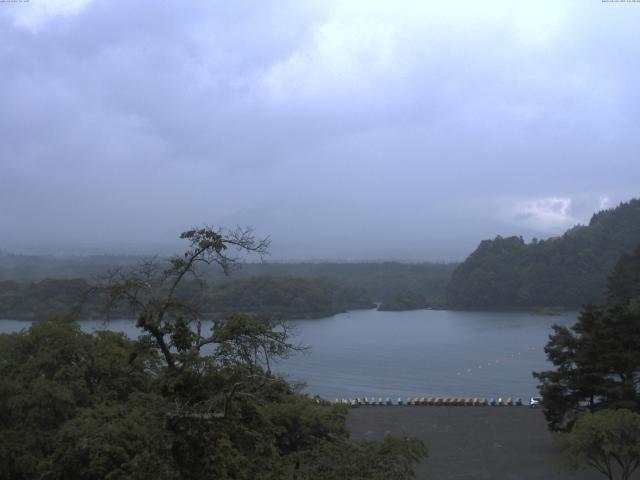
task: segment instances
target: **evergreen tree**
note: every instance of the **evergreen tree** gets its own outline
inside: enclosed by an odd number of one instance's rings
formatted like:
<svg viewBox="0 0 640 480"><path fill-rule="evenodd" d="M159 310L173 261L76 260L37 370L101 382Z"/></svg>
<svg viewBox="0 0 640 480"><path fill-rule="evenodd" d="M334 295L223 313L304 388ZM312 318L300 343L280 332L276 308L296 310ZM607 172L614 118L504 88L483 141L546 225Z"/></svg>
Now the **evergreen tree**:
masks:
<svg viewBox="0 0 640 480"><path fill-rule="evenodd" d="M625 408L640 412L640 308L634 288L640 276L639 248L632 256L622 256L613 270L607 289L611 300L608 304L584 306L575 325L570 328L556 326L545 349L548 359L556 366L554 370L533 373L541 382L540 389L543 399L544 412L551 429L556 430L570 428L579 412L586 410L595 411L605 408Z"/></svg>

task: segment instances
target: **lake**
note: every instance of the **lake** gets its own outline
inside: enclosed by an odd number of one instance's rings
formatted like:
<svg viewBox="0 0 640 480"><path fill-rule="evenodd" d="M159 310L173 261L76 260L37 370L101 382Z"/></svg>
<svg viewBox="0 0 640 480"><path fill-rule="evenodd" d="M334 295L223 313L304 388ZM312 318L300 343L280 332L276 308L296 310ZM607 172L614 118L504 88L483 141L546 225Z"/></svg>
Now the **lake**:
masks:
<svg viewBox="0 0 640 480"><path fill-rule="evenodd" d="M276 370L292 382L305 382L307 393L316 394L328 399L368 396L397 398L411 396L468 397L520 397L524 399L537 394L536 383L530 372L549 368L543 349L553 324L572 325L576 320L576 312L550 317L521 312L494 312L421 310L402 312L382 312L374 310L359 310L320 319L294 321L297 342L310 346L310 352L298 354L277 364ZM132 322L123 320L109 322L108 328L136 336L136 330ZM1 320L0 332L16 331L27 326L27 322ZM82 322L82 328L86 331L106 328L101 321Z"/></svg>

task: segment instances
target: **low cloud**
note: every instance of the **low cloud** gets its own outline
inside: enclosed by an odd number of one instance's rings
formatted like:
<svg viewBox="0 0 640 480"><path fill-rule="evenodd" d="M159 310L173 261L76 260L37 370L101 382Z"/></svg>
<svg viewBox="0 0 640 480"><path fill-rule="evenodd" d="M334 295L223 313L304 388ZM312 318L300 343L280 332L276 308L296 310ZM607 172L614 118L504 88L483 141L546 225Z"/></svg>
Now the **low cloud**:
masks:
<svg viewBox="0 0 640 480"><path fill-rule="evenodd" d="M499 234L556 234L595 211L637 194L640 96L634 81L640 74L634 42L640 10L583 1L512 2L464 0L445 2L338 1L276 2L193 0L189 2L82 0L34 0L0 5L0 226L0 248L21 251L31 242L45 249L54 244L102 243L106 249L123 242L172 242L177 232L196 223L249 224L274 238L274 249L280 257L358 257L431 259L464 257L479 240ZM611 200L597 200L603 191Z"/></svg>
<svg viewBox="0 0 640 480"><path fill-rule="evenodd" d="M548 197L518 203L512 209L512 216L513 220L532 230L547 233L559 233L571 226L575 225L578 221L572 214L572 199L567 197Z"/></svg>
<svg viewBox="0 0 640 480"><path fill-rule="evenodd" d="M15 24L20 27L28 29L34 33L43 28L47 21L59 16L66 16L80 13L92 0L38 0L36 1L26 2L20 5L12 11L14 18Z"/></svg>

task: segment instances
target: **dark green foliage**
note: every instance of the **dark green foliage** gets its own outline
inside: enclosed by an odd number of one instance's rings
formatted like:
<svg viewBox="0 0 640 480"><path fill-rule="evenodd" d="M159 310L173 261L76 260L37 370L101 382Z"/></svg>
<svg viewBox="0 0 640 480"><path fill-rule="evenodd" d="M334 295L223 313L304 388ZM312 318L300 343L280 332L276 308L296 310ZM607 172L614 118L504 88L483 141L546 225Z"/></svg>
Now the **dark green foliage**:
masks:
<svg viewBox="0 0 640 480"><path fill-rule="evenodd" d="M613 209L600 212L592 216L589 226L576 226L560 237L527 243L520 237L498 238L482 241L479 246L454 272L447 288L447 301L451 306L492 308L499 307L536 307L553 306L576 307L588 303L596 303L603 300L607 277L621 255L631 253L640 243L640 200L634 199Z"/></svg>
<svg viewBox="0 0 640 480"><path fill-rule="evenodd" d="M11 319L20 319L31 320L58 313L78 313L83 307L87 311L97 312L95 299L93 305L87 305L88 297L91 287L86 281L81 279L59 280L47 280L36 282L0 281L0 318Z"/></svg>
<svg viewBox="0 0 640 480"><path fill-rule="evenodd" d="M276 272L275 268L291 271L290 275L310 277L319 276L344 282L364 289L372 300L385 304L393 301L397 296L407 292L415 292L432 302L444 297L445 289L456 264L427 263L405 264L394 262L384 263L329 263L281 265L273 264L268 267Z"/></svg>
<svg viewBox="0 0 640 480"><path fill-rule="evenodd" d="M598 471L610 480L619 479L628 480L640 464L640 415L628 410L620 409L618 410L602 410L594 414L588 413L580 414L571 432L557 433L556 438L561 448L569 469L574 470L588 466Z"/></svg>
<svg viewBox="0 0 640 480"><path fill-rule="evenodd" d="M373 308L373 302L363 289L340 281L316 278L268 277L219 281L204 288L200 283L193 281L183 282L177 292L177 297L186 302L198 305L201 315L207 318L216 318L235 311L266 314L284 319L303 318L316 318L331 315L351 309ZM0 282L0 318L32 320L57 312L77 313L81 318L105 318L104 298L92 292L95 287L80 279L59 279L30 283L23 283L11 281ZM125 317L131 313L125 308L111 310L110 315Z"/></svg>
<svg viewBox="0 0 640 480"><path fill-rule="evenodd" d="M114 268L122 268L136 265L139 257L124 255L99 255L77 256L31 255L13 254L0 251L0 280L13 280L23 282L31 281L36 282L48 279L90 279L103 274Z"/></svg>
<svg viewBox="0 0 640 480"><path fill-rule="evenodd" d="M217 283L203 300L203 311L208 312L230 312L239 310L251 313L266 313L283 318L311 318L328 316L351 309L372 308L374 303L363 289L334 280L286 277L257 277L244 280Z"/></svg>
<svg viewBox="0 0 640 480"><path fill-rule="evenodd" d="M109 276L102 288L114 306L124 302L135 312L142 335L135 341L113 332L84 333L66 318L46 319L19 333L0 335L0 478L9 480L108 479L278 480L285 478L325 478L302 472L313 472L316 465L332 465L336 472L347 471L354 459L362 458L367 472L390 472L399 480L413 478L413 464L425 455L418 442L388 440L380 444L368 443L366 449L348 439L342 410L324 406L297 393L283 380L270 374L270 359L285 356L298 348L288 342L287 325L239 312L215 321L211 332L203 332L196 307L177 295L185 278L198 276L194 266L202 262L228 268L235 260L227 255L230 249L261 253L266 243L256 240L247 229L224 234L209 228L186 231L182 236L191 243L184 256L172 258L167 269L159 270L153 262L144 263L137 269ZM340 455L344 449L353 451L356 457Z"/></svg>
<svg viewBox="0 0 640 480"><path fill-rule="evenodd" d="M636 300L640 297L640 245L639 245L632 254L624 254L618 261L609 278L607 289L608 298L610 302L615 303L627 304Z"/></svg>
<svg viewBox="0 0 640 480"><path fill-rule="evenodd" d="M443 308L445 305L444 295L433 294L426 293L422 291L405 291L397 294L388 301L382 304L378 309L382 311L400 311L420 309L431 308Z"/></svg>
<svg viewBox="0 0 640 480"><path fill-rule="evenodd" d="M338 292L346 289L349 308L359 308L366 296L366 303L381 302L389 309L421 308L426 303L430 306L443 302L446 285L456 265L433 263L403 264L394 262L376 263L270 263L245 263L235 269L231 281L218 271L203 272L203 278L214 283L234 282L259 277L263 282L286 288L292 287L296 279L304 279L310 289L329 288ZM139 260L129 256L101 256L67 257L14 255L0 253L0 280L9 280L21 283L11 284L0 282L0 311L5 312L18 312L12 316L2 315L6 318L42 318L28 306L35 291L49 288L38 283L46 279L69 280L81 278L87 281L103 275L115 268L126 268L136 266ZM320 310L313 311L306 307L300 309L296 316L316 316ZM14 295L22 296L24 302L14 308L8 297ZM286 304L271 302L286 314ZM85 304L85 315L94 315L90 306ZM75 306L82 298L79 294L72 301ZM250 285L239 283L236 289L242 289ZM43 311L59 311L42 305ZM348 293L351 288L359 292ZM101 312L95 311L96 316L100 316ZM398 301L401 296L406 301ZM328 310L326 303L322 309ZM184 261L180 258L173 261ZM64 306L57 302L57 306Z"/></svg>
<svg viewBox="0 0 640 480"><path fill-rule="evenodd" d="M556 326L545 349L548 357L557 369L533 374L541 381L540 391L542 395L545 414L551 428L555 430L570 427L577 413L583 410L594 411L603 408L627 408L640 411L640 395L638 391L640 380L640 312L621 305L587 306L583 308L577 324L571 328Z"/></svg>
<svg viewBox="0 0 640 480"><path fill-rule="evenodd" d="M166 402L154 395L131 394L129 401L97 403L89 407L79 410L78 414L63 424L56 433L52 451L41 463L44 478L77 478L97 480L122 478L133 479L158 478L163 479L180 478L171 460L169 447L173 440L163 425L162 415L167 409Z"/></svg>
<svg viewBox="0 0 640 480"><path fill-rule="evenodd" d="M93 336L81 332L77 326L62 318L54 318L33 324L27 332L0 335L0 463L3 467L2 478L37 478L46 473L43 478L80 478L70 474L66 459L74 453L69 449L74 448L78 456L91 454L94 462L106 462L114 468L122 466L118 442L126 442L126 437L115 432L121 429L133 438L136 434L133 424L149 423L144 428L150 430L154 428L153 418L162 423L162 412L142 418L133 418L140 413L133 405L149 407L153 403L151 391L159 360L156 354L142 343L136 345L121 334L102 332ZM99 423L101 416L113 432L89 428L84 436L77 437L76 432L92 422ZM82 478L108 478L101 473L105 466L93 465L96 475ZM102 445L103 436L112 435L113 445ZM138 353L134 361L129 361L130 355L134 350ZM144 446L144 442L138 438L139 445L131 445L132 449ZM76 466L81 470L83 460L77 458ZM109 449L111 454L97 449ZM60 475L53 474L52 470L58 470ZM134 457L132 450L128 456Z"/></svg>
<svg viewBox="0 0 640 480"><path fill-rule="evenodd" d="M556 368L550 371L533 373L541 382L540 391L543 397L543 407L550 427L554 430L570 428L578 412L585 410L594 411L605 408L625 408L640 412L640 306L633 298L635 291L626 286L633 286L640 275L640 264L637 260L638 250L631 256L622 256L609 279L608 290L611 301L604 305L586 305L581 312L578 321L571 329L556 325L545 350L548 358Z"/></svg>
<svg viewBox="0 0 640 480"><path fill-rule="evenodd" d="M0 478L9 480L38 478L49 479L241 479L330 478L316 474L329 464L334 472L348 472L356 461L368 478L390 478L382 472L399 472L393 478L412 478L413 464L423 457L420 443L397 440L362 444L349 441L342 412L333 408L318 405L306 397L293 392L285 382L266 373L248 352L270 333L263 322L240 317L219 324L217 350L211 356L196 358L179 371L168 368L146 337L134 341L113 332L82 333L76 324L60 318L40 321L21 333L0 335ZM277 356L283 339L276 335L267 351Z"/></svg>

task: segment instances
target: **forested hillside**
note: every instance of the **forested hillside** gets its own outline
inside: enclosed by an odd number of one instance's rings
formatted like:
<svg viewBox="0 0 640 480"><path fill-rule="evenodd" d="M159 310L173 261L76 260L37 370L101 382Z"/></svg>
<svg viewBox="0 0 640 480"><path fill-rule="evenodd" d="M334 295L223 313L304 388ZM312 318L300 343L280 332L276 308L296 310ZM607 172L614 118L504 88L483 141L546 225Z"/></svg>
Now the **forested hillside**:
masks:
<svg viewBox="0 0 640 480"><path fill-rule="evenodd" d="M616 264L608 281L607 290L608 301L612 303L627 304L633 301L640 302L640 244L633 253L623 255Z"/></svg>
<svg viewBox="0 0 640 480"><path fill-rule="evenodd" d="M364 289L334 280L315 278L278 277L256 277L228 282L219 282L206 291L202 301L202 309L210 318L239 311L257 314L265 313L282 318L313 318L333 315L347 310L373 308L373 302Z"/></svg>
<svg viewBox="0 0 640 480"><path fill-rule="evenodd" d="M36 255L16 254L0 250L0 280L21 281L39 281L47 279L75 279L79 278L88 279L102 275L115 268L125 268L135 266L141 257L130 255L69 255L65 256L49 255Z"/></svg>
<svg viewBox="0 0 640 480"><path fill-rule="evenodd" d="M607 278L620 257L633 251L640 243L640 199L634 199L615 208L595 213L587 226L576 226L560 237L526 243L522 237L497 237L493 240L482 241L479 246L453 273L447 288L447 300L449 305L455 307L535 307L552 306L575 307L588 303L596 303L604 300Z"/></svg>
<svg viewBox="0 0 640 480"><path fill-rule="evenodd" d="M217 318L233 312L240 312L262 314L284 319L313 318L332 315L346 310L375 307L373 302L364 289L333 280L313 278L273 277L257 277L223 282L219 281L203 287L199 282L185 282L178 293L180 300L196 305L204 318ZM104 318L107 313L103 295L88 281L81 279L51 279L37 282L0 281L0 318L32 320L56 313L70 313L83 318ZM124 308L109 312L113 316L125 318L131 314Z"/></svg>
<svg viewBox="0 0 640 480"><path fill-rule="evenodd" d="M410 309L443 304L447 283L456 264L432 263L363 262L359 263L316 262L282 263L255 262L239 264L229 277L220 272L204 272L203 278L213 284L219 284L229 298L223 299L221 291L213 294L211 307L226 309L233 296L237 306L246 306L252 310L257 305L277 306L276 311L293 311L297 317L318 316L312 312L341 311L346 308L359 308L374 301L383 303L386 309ZM141 261L140 257L116 255L77 256L19 255L0 252L0 317L8 315L11 305L22 302L18 310L36 316L58 310L49 308L45 304L71 305L68 298L60 302L68 285L70 294L77 297L73 304L77 303L81 289L72 286L78 282L88 284L112 270L133 268ZM285 299L296 299L296 306L288 307ZM248 295L247 287L259 288L253 296ZM243 303L236 303L240 295L244 297ZM35 303L31 303L31 295L35 296ZM253 281L256 277L264 280ZM345 302L347 295L351 300ZM337 284L340 288L330 287Z"/></svg>

